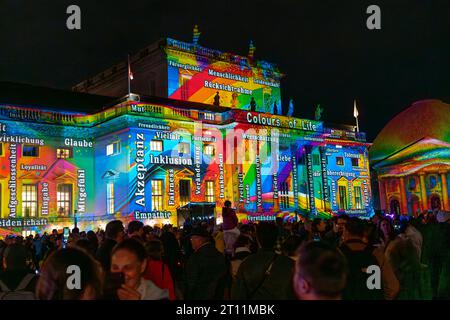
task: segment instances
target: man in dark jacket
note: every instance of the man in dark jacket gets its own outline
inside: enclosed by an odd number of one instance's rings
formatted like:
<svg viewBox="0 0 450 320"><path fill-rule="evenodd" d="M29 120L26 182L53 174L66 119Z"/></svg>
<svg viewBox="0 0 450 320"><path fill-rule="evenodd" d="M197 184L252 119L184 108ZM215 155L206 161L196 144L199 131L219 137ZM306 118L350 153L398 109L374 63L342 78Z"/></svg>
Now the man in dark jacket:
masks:
<svg viewBox="0 0 450 320"><path fill-rule="evenodd" d="M267 222L263 222L257 225L257 238L260 248L258 252L249 256L241 263L236 276L236 280L232 287L231 298L239 300L250 300L254 299L267 300L280 300L295 299L295 296L292 284L292 277L295 265L294 261L288 257L275 253L274 248L277 240L278 232L276 225Z"/></svg>
<svg viewBox="0 0 450 320"><path fill-rule="evenodd" d="M323 239L326 242L331 245L335 247L339 247L342 243L342 238L345 226L349 219L349 216L345 214L341 214L341 215L334 219L333 220L333 229L326 233Z"/></svg>
<svg viewBox="0 0 450 320"><path fill-rule="evenodd" d="M383 293L382 289L369 289L367 285L367 280L371 274L366 273L366 270L371 266L377 266L381 269L377 260L373 253L374 250L364 242L365 231L366 227L364 221L363 221L355 217L349 219L345 227L343 237L344 243L340 246L340 250L346 258L349 271L349 275L346 288L343 293L343 300L378 300L383 299Z"/></svg>
<svg viewBox="0 0 450 320"><path fill-rule="evenodd" d="M190 240L194 251L190 256L187 262L186 269L186 278L184 298L190 300L219 299L223 299L228 272L228 268L225 258L215 247L210 241L211 237L205 229L200 227L195 227L190 234Z"/></svg>
<svg viewBox="0 0 450 320"><path fill-rule="evenodd" d="M31 259L30 253L24 245L20 244L10 244L5 250L3 258L3 266L5 270L0 275L0 295L2 300L8 291L13 291L18 290L27 292L28 298L26 295L20 299L34 300L34 294L37 281L37 277L26 263Z"/></svg>
<svg viewBox="0 0 450 320"><path fill-rule="evenodd" d="M114 220L109 222L106 226L105 235L105 240L101 246L98 249L96 256L97 260L101 263L104 271L109 272L111 264L111 254L112 250L117 243L123 241L125 235L123 223L119 220Z"/></svg>

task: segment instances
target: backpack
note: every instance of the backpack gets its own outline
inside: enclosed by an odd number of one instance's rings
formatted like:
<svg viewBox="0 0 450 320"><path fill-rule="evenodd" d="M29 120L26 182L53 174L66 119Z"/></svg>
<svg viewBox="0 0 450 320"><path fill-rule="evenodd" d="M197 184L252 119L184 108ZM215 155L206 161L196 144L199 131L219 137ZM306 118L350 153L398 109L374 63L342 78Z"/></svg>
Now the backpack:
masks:
<svg viewBox="0 0 450 320"><path fill-rule="evenodd" d="M343 253L347 260L349 272L349 276L347 281L347 285L343 293L343 300L377 300L384 299L383 290L374 289L372 290L368 289L367 284L367 280L371 274L366 273L367 267L371 265L379 265L377 260L372 253L372 249L369 245L363 251L351 251L345 244L341 246L341 252Z"/></svg>
<svg viewBox="0 0 450 320"><path fill-rule="evenodd" d="M23 278L15 290L10 290L0 279L0 300L36 300L34 292L29 291L25 290L26 288L34 278L36 275L29 273Z"/></svg>

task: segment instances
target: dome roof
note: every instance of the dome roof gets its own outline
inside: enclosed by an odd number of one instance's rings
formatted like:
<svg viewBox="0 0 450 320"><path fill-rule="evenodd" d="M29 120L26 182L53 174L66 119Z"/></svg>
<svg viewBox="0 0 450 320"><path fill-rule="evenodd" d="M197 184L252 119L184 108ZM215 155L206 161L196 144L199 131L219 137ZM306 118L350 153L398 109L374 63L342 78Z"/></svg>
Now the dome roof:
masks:
<svg viewBox="0 0 450 320"><path fill-rule="evenodd" d="M450 142L450 105L438 100L422 100L416 102L390 120L377 136L374 141L369 151L370 160L376 162L394 153L416 141L424 137L434 138L446 142Z"/></svg>

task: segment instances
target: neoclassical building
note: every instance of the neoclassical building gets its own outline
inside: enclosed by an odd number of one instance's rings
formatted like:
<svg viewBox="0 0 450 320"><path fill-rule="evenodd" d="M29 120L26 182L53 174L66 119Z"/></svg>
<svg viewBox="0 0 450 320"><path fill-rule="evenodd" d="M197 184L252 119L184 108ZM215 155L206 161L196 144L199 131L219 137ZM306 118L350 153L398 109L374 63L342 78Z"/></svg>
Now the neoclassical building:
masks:
<svg viewBox="0 0 450 320"><path fill-rule="evenodd" d="M429 210L450 210L449 196L450 166L450 105L438 100L423 100L414 103L395 117L383 128L374 141L369 154L372 166L375 172L373 181L377 184L378 192L378 208L386 212L413 215Z"/></svg>

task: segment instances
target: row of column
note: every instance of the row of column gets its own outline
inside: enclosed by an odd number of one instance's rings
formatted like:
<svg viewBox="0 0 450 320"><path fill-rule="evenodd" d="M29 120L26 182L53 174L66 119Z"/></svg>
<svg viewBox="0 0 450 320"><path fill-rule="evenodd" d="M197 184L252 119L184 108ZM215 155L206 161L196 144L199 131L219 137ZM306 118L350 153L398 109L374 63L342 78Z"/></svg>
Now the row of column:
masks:
<svg viewBox="0 0 450 320"><path fill-rule="evenodd" d="M379 179L380 204L382 209L387 210L390 205L388 197L388 184L389 178L385 178L383 179ZM425 179L426 173L419 173L420 187L420 198L421 213L428 209L428 201L426 185ZM441 178L442 204L442 209L446 211L450 209L448 194L447 181L446 172L439 172ZM405 177L400 177L400 204L402 213L408 213L408 206L406 190L405 185Z"/></svg>

